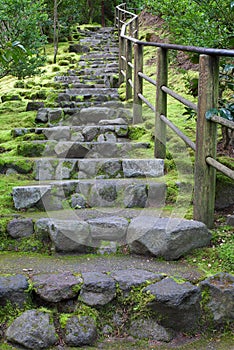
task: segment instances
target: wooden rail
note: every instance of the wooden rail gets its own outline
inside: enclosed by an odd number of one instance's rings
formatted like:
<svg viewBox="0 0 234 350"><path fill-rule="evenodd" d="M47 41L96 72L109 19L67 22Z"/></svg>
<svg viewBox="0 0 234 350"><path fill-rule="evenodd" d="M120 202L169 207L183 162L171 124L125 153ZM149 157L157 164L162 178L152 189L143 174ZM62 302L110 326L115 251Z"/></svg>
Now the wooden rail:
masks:
<svg viewBox="0 0 234 350"><path fill-rule="evenodd" d="M138 15L130 12L126 10L126 4L122 4L116 7L116 14L115 25L118 30L119 38L119 85L126 81L126 99L131 99L133 96L133 123L142 123L142 103L145 103L155 114L155 146L154 153L156 158L166 158L166 126L170 127L185 143L195 151L194 192L194 219L204 222L209 228L213 227L214 217L216 174L216 169L234 180L234 171L223 165L216 160L217 136L217 123L221 124L230 128L234 129L234 122L226 120L217 116L213 116L208 121L205 117L206 112L212 108L217 108L218 102L219 72L219 56L234 57L234 50L217 49L169 44L153 42L145 42L138 40ZM194 104L167 87L168 77L168 54L169 50L199 53L199 71L198 104ZM169 95L186 106L197 112L196 138L196 144L192 141L177 128L167 117L167 95ZM155 80L143 73L144 50L144 46L149 46L156 47L158 51L157 56L157 75ZM155 105L152 105L143 94L143 82L144 80L151 84L156 90L156 98Z"/></svg>

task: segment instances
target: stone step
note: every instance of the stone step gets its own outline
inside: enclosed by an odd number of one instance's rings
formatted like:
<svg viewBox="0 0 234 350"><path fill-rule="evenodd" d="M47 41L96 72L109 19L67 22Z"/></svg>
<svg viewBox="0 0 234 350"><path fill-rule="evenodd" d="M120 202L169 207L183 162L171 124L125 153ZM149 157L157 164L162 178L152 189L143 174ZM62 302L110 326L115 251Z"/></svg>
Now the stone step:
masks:
<svg viewBox="0 0 234 350"><path fill-rule="evenodd" d="M131 158L131 154L135 151L140 149L144 150L151 147L150 143L144 142L122 142L116 143L113 139L113 142L106 141L102 142L86 142L52 141L41 140L37 141L32 141L30 142L24 141L19 144L17 150L18 155L28 157L46 157L69 158L118 158L120 157Z"/></svg>
<svg viewBox="0 0 234 350"><path fill-rule="evenodd" d="M115 141L117 142L119 138L124 138L128 137L129 127L123 119L122 121L123 125L104 125L82 126L58 126L46 128L26 129L16 129L12 134L26 135L33 132L41 138L43 134L45 140L69 141L73 141L84 142L109 140L113 142Z"/></svg>
<svg viewBox="0 0 234 350"><path fill-rule="evenodd" d="M8 231L11 236L18 237L22 234L24 226L27 233L30 228L30 233L47 240L51 241L56 251L66 253L105 252L116 252L117 248L124 246L129 248L131 252L140 255L149 255L166 259L167 260L174 260L179 258L193 249L206 246L210 244L211 235L207 228L203 223L191 220L161 217L159 212L157 216L147 215L147 210L139 212L136 216L130 217L124 211L119 211L106 213L101 211L96 211L95 217L82 217L82 209L69 211L67 218L50 216L36 219L33 227L29 219L14 219L8 226Z"/></svg>
<svg viewBox="0 0 234 350"><path fill-rule="evenodd" d="M101 179L97 179L65 180L48 182L42 181L37 185L14 187L12 192L15 209L21 209L36 208L47 211L56 210L61 210L65 207L76 208L94 208L109 207L118 209L125 208L138 208L161 207L165 204L166 187L165 184L155 179Z"/></svg>
<svg viewBox="0 0 234 350"><path fill-rule="evenodd" d="M65 93L72 96L75 95L81 96L90 95L104 95L113 96L118 98L118 89L116 88L96 88L87 87L83 88L67 88L65 91Z"/></svg>
<svg viewBox="0 0 234 350"><path fill-rule="evenodd" d="M95 53L91 52L81 56L80 59L81 60L86 60L90 61L95 60L106 61L110 61L114 60L118 61L118 55L114 54L106 53Z"/></svg>
<svg viewBox="0 0 234 350"><path fill-rule="evenodd" d="M115 124L122 125L127 123L125 122L131 122L132 118L131 111L125 108L116 108L123 105L116 101L110 100L109 103L102 104L104 107L94 106L96 107L78 108L67 109L63 108L42 108L38 110L37 115L35 121L38 123L48 123L54 125L60 124L64 122L68 125L84 125L91 124L89 125L108 124Z"/></svg>
<svg viewBox="0 0 234 350"><path fill-rule="evenodd" d="M33 168L36 180L44 181L45 180L49 180L80 179L90 179L95 178L99 179L120 178L153 178L162 177L164 174L164 161L160 159L110 159L62 159L46 158L44 159L35 159Z"/></svg>

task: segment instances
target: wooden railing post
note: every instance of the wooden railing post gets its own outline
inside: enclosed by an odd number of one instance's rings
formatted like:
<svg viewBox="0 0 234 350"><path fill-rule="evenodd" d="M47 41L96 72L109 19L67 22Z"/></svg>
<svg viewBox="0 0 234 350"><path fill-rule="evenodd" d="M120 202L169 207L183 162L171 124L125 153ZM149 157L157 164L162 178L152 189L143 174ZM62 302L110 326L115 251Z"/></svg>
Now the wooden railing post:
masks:
<svg viewBox="0 0 234 350"><path fill-rule="evenodd" d="M124 61L122 58L122 56L125 56L125 39L120 36L119 37L119 87L124 81L124 77L122 73L122 71L124 71L125 62Z"/></svg>
<svg viewBox="0 0 234 350"><path fill-rule="evenodd" d="M161 86L167 86L168 76L168 53L167 49L159 48L158 47L157 66L157 76L156 83L157 81L156 96L156 100L155 123L155 147L154 152L155 158L160 158L164 159L166 156L166 124L161 120L160 116L162 115L167 116L167 94L161 90Z"/></svg>
<svg viewBox="0 0 234 350"><path fill-rule="evenodd" d="M120 37L121 30L122 24L121 25L122 16L122 12L119 8L118 11L118 36Z"/></svg>
<svg viewBox="0 0 234 350"><path fill-rule="evenodd" d="M206 120L205 113L211 108L216 108L218 103L219 73L219 58L216 56L200 55L200 62L198 107L198 113L196 137L196 150L194 196L194 219L204 222L209 228L213 227L214 221L215 188L216 184L216 170L211 166L207 164L206 159L208 156L216 158L217 138L217 130L216 123Z"/></svg>
<svg viewBox="0 0 234 350"><path fill-rule="evenodd" d="M134 44L134 90L133 119L133 124L141 123L142 121L142 100L138 97L140 96L138 95L143 93L143 81L142 77L140 77L138 73L141 72L143 73L143 46L140 44Z"/></svg>
<svg viewBox="0 0 234 350"><path fill-rule="evenodd" d="M138 30L139 24L138 15L135 19L135 34L134 35L135 39L138 39Z"/></svg>
<svg viewBox="0 0 234 350"><path fill-rule="evenodd" d="M132 82L132 67L128 64L129 62L132 63L132 42L129 40L127 40L126 43L126 100L128 100L132 98L132 87L129 81L130 79Z"/></svg>

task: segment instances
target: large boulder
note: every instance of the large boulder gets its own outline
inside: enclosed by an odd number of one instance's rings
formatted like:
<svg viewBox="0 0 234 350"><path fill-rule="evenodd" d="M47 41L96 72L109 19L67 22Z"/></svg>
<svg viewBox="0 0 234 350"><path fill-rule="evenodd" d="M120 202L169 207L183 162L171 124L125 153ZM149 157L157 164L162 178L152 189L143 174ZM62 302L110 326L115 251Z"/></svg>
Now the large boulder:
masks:
<svg viewBox="0 0 234 350"><path fill-rule="evenodd" d="M28 288L28 282L25 276L18 274L19 275L5 276L0 276L0 304L1 306L5 306L8 302L12 302L10 303L15 304L20 307L23 307L25 303L29 300L29 294L25 293Z"/></svg>
<svg viewBox="0 0 234 350"><path fill-rule="evenodd" d="M227 273L219 273L202 281L200 285L204 295L207 302L206 307L209 310L214 322L217 324L222 324L229 323L234 321L234 276Z"/></svg>
<svg viewBox="0 0 234 350"><path fill-rule="evenodd" d="M32 219L28 218L24 218L22 219L14 219L9 222L7 226L7 231L11 237L15 238L19 238L31 236L34 232L34 227Z"/></svg>
<svg viewBox="0 0 234 350"><path fill-rule="evenodd" d="M47 349L56 343L58 339L54 326L49 313L41 312L37 310L30 310L25 312L20 316L16 318L7 330L6 335L8 341L15 343L27 349Z"/></svg>
<svg viewBox="0 0 234 350"><path fill-rule="evenodd" d="M163 277L162 275L152 272L146 270L130 268L131 269L123 270L118 270L111 272L111 276L115 279L118 284L119 288L123 291L123 293L127 295L130 292L131 288L140 286L149 281L153 283L153 282L160 281Z"/></svg>
<svg viewBox="0 0 234 350"><path fill-rule="evenodd" d="M50 191L51 187L46 185L44 186L28 186L14 187L13 190L13 198L14 204L16 209L22 209L29 208L35 206L46 193Z"/></svg>
<svg viewBox="0 0 234 350"><path fill-rule="evenodd" d="M94 319L88 316L71 316L73 317L69 317L66 323L65 328L65 343L69 346L77 347L81 347L85 345L93 345L97 338L97 330Z"/></svg>
<svg viewBox="0 0 234 350"><path fill-rule="evenodd" d="M200 308L201 294L200 288L188 282L182 283L178 283L170 278L166 278L145 288L144 292L152 294L155 298L153 301L149 302L149 306L158 319L158 321L162 326L174 329L176 331L193 331L197 329L200 321L201 312Z"/></svg>
<svg viewBox="0 0 234 350"><path fill-rule="evenodd" d="M127 220L125 218L115 217L102 217L100 218L96 218L88 220L88 222L90 226L90 232L93 239L103 240L118 241L124 240L125 242L127 230L129 224Z"/></svg>
<svg viewBox="0 0 234 350"><path fill-rule="evenodd" d="M172 340L173 338L173 331L169 330L166 329L157 323L155 319L138 319L140 320L135 320L131 322L129 329L129 334L136 338L141 339L146 339L159 341L168 342Z"/></svg>
<svg viewBox="0 0 234 350"><path fill-rule="evenodd" d="M165 258L167 260L174 260L179 258L191 250L197 248L207 246L210 242L211 236L206 226L202 223L197 221L171 218L159 218L139 216L131 221L128 229L127 238L127 242L129 243L131 252L144 255L152 255Z"/></svg>
<svg viewBox="0 0 234 350"><path fill-rule="evenodd" d="M49 234L52 241L55 247L56 251L67 253L73 252L86 253L90 246L90 237L89 226L87 222L81 221L73 220L75 221L65 220L52 220L54 222L49 224Z"/></svg>
<svg viewBox="0 0 234 350"><path fill-rule="evenodd" d="M80 294L79 299L86 304L90 306L102 306L107 304L113 300L116 294L116 289L115 280L111 277L105 274L96 272L87 272L82 275L84 282Z"/></svg>
<svg viewBox="0 0 234 350"><path fill-rule="evenodd" d="M74 298L77 296L83 280L80 276L77 276L69 272L63 272L65 273L53 274L40 274L32 276L31 279L36 293L44 300L50 302L59 302L63 300Z"/></svg>

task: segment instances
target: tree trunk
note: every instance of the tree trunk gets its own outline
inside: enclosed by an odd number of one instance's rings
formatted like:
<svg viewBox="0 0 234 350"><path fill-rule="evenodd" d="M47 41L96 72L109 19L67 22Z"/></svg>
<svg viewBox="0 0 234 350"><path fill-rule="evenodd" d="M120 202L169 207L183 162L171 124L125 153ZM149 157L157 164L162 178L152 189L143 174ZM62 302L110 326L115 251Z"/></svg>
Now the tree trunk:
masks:
<svg viewBox="0 0 234 350"><path fill-rule="evenodd" d="M104 0L102 0L101 6L102 18L102 27L105 27L105 13Z"/></svg>
<svg viewBox="0 0 234 350"><path fill-rule="evenodd" d="M54 41L54 57L53 61L54 65L56 63L56 59L58 51L58 34L59 30L58 25L58 7L57 0L54 0Z"/></svg>

